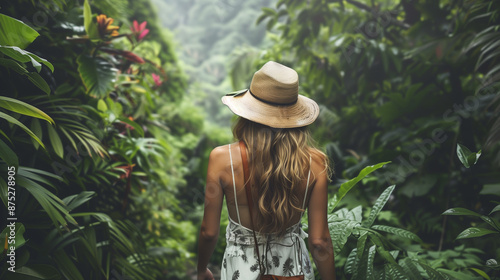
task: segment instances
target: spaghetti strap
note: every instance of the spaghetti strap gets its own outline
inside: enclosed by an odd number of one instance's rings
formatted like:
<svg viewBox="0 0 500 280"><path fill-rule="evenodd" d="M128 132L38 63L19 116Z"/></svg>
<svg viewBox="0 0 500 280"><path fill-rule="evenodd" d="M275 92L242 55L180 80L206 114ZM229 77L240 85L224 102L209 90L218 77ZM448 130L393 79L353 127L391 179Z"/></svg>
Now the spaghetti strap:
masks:
<svg viewBox="0 0 500 280"><path fill-rule="evenodd" d="M234 174L233 164L231 152L231 144L229 144L229 149L230 161L232 174L233 186L234 191L235 205L236 210L238 219L238 223L241 224L241 222L238 207L237 199L236 188Z"/></svg>
<svg viewBox="0 0 500 280"><path fill-rule="evenodd" d="M311 167L310 167L309 171L307 180L306 189L303 202L302 209L304 209L304 212L302 212L301 217L302 217L303 213L304 215L305 209L305 205L308 191L310 176L311 171ZM311 155L310 157L310 166L311 166Z"/></svg>

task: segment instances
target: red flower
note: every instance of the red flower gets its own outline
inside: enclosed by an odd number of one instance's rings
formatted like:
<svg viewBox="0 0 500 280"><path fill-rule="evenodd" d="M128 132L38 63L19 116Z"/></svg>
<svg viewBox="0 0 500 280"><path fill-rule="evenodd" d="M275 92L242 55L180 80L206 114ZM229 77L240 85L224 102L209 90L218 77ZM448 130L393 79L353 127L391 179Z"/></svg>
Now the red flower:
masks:
<svg viewBox="0 0 500 280"><path fill-rule="evenodd" d="M145 28L147 23L147 21L142 22L139 26L138 22L135 19L133 22L133 27L131 27L131 30L136 38L137 41L141 41L149 32L149 31L150 30Z"/></svg>
<svg viewBox="0 0 500 280"><path fill-rule="evenodd" d="M154 73L152 73L152 77L156 86L159 87L163 82L162 80L161 82L160 76Z"/></svg>

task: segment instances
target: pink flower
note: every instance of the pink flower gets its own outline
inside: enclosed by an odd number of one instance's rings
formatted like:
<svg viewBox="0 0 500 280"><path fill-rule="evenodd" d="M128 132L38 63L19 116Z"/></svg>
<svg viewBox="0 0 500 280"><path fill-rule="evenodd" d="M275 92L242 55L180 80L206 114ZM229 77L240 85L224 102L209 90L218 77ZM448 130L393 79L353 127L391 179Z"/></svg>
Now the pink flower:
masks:
<svg viewBox="0 0 500 280"><path fill-rule="evenodd" d="M160 76L154 73L152 73L152 75L154 82L156 86L160 86L161 85L163 81L161 81Z"/></svg>
<svg viewBox="0 0 500 280"><path fill-rule="evenodd" d="M133 27L131 27L131 30L135 36L137 40L137 41L141 41L149 32L149 31L150 30L145 28L147 23L147 21L142 22L139 26L138 22L135 19L133 22Z"/></svg>

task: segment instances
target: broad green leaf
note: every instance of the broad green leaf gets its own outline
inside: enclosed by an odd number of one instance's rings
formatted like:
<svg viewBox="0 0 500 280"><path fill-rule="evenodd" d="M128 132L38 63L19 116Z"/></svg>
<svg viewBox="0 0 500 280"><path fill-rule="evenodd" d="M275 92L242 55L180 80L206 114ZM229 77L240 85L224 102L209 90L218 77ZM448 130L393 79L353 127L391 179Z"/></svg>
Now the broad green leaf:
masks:
<svg viewBox="0 0 500 280"><path fill-rule="evenodd" d="M474 227L470 227L459 234L456 239L461 239L477 237L483 236L485 235L497 233L498 234L499 232L487 229Z"/></svg>
<svg viewBox="0 0 500 280"><path fill-rule="evenodd" d="M64 148L62 144L61 140L58 134L54 128L54 127L50 125L48 126L47 127L48 131L48 135L53 149L57 155L61 158L65 157L64 156Z"/></svg>
<svg viewBox="0 0 500 280"><path fill-rule="evenodd" d="M84 3L84 12L83 10L84 18L84 24L85 30L90 39L98 39L99 37L98 27L96 23L93 21L93 17L90 5L88 1L89 0L85 0Z"/></svg>
<svg viewBox="0 0 500 280"><path fill-rule="evenodd" d="M102 112L104 112L108 110L108 108L105 101L103 99L99 99L97 105L97 109Z"/></svg>
<svg viewBox="0 0 500 280"><path fill-rule="evenodd" d="M113 68L111 64L104 60L99 58L95 58L88 56L84 55L80 55L77 60L78 66L78 70L81 78L87 90L88 94L94 97L103 97L107 95L113 88L113 83L115 80L117 69Z"/></svg>
<svg viewBox="0 0 500 280"><path fill-rule="evenodd" d="M417 235L409 231L399 228L383 225L374 225L370 228L390 233L406 238L416 241L421 243L422 241Z"/></svg>
<svg viewBox="0 0 500 280"><path fill-rule="evenodd" d="M22 123L20 122L16 119L11 116L4 113L0 112L0 118L2 118L20 127L34 139L45 149L45 147L44 145L38 137Z"/></svg>
<svg viewBox="0 0 500 280"><path fill-rule="evenodd" d="M55 124L54 120L51 117L41 110L29 104L19 100L7 97L0 96L0 106L8 110L21 114L41 119L45 120L52 124Z"/></svg>
<svg viewBox="0 0 500 280"><path fill-rule="evenodd" d="M17 168L19 165L19 161L17 156L15 152L4 142L0 139L0 159L1 159L7 163L7 165L11 166L15 166Z"/></svg>
<svg viewBox="0 0 500 280"><path fill-rule="evenodd" d="M31 73L27 73L26 75L31 82L36 86L45 92L45 93L50 94L51 91L49 86L47 83L38 73L34 72L29 72Z"/></svg>
<svg viewBox="0 0 500 280"><path fill-rule="evenodd" d="M18 20L8 16L0 14L0 45L9 46L16 46L24 49L39 36L39 33L33 29L29 26Z"/></svg>
<svg viewBox="0 0 500 280"><path fill-rule="evenodd" d="M451 208L442 213L442 215L462 215L475 216L480 217L481 215L477 213L467 209L463 208Z"/></svg>
<svg viewBox="0 0 500 280"><path fill-rule="evenodd" d="M366 220L361 224L366 227L370 227L373 223L381 210L382 210L389 198L395 188L395 184L385 189L383 193L379 196L371 210L370 214L367 220Z"/></svg>
<svg viewBox="0 0 500 280"><path fill-rule="evenodd" d="M6 242L6 244L4 245L9 247L13 246L17 249L26 243L26 241L24 238L25 227L22 223L18 222L15 222L14 231L14 238L12 239L10 238L6 241L6 236L10 236L11 228L11 227L6 226L0 234L0 240L2 240L2 243ZM5 247L2 246L3 248L2 252L6 253L5 252ZM6 221L6 224L9 225L11 221Z"/></svg>
<svg viewBox="0 0 500 280"><path fill-rule="evenodd" d="M481 155L481 150L476 153L471 152L468 148L458 143L457 148L457 154L459 159L466 168L471 168L469 167L477 163L477 161Z"/></svg>
<svg viewBox="0 0 500 280"><path fill-rule="evenodd" d="M41 64L46 65L53 73L54 69L52 64L45 59L41 58L33 53L26 51L16 46L4 46L0 45L0 52L8 56L17 61L25 63L30 62L39 73L41 69Z"/></svg>
<svg viewBox="0 0 500 280"><path fill-rule="evenodd" d="M335 253L340 255L340 252L346 243L354 228L360 225L358 222L347 220L343 220L339 221L335 221L329 224L329 227L333 244L334 244Z"/></svg>
<svg viewBox="0 0 500 280"><path fill-rule="evenodd" d="M338 192L334 197L331 202L329 206L329 212L332 212L345 195L360 181L368 175L374 171L382 167L386 164L390 163L390 161L386 162L384 162L374 165L366 167L362 170L360 172L357 177L354 178L346 182L341 185Z"/></svg>

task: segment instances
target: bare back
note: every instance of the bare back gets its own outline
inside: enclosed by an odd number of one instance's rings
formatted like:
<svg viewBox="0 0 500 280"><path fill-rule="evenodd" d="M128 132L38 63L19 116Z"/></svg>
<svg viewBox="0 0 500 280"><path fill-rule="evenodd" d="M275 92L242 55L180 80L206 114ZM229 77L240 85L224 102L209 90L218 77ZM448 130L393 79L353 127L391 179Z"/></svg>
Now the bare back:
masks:
<svg viewBox="0 0 500 280"><path fill-rule="evenodd" d="M248 203L244 186L244 180L242 160L240 150L238 143L233 143L231 146L231 157L229 153L229 145L222 146L221 148L226 150L226 160L220 163L224 171L220 178L224 194L226 198L226 203L229 216L233 221L238 222L238 211L241 222L241 225L251 229L251 225L249 213ZM318 168L322 168L314 159L312 162L309 186L307 189L308 192L305 205L307 206L309 202L309 198L315 184L314 173L318 173ZM307 180L303 180L302 184L296 189L296 195L301 202L303 201L306 190L306 184ZM299 222L301 216L301 212L296 212L287 225L287 228ZM235 198L233 183L233 178L231 168L230 158L232 158L233 169L234 173L234 182L236 189L236 196ZM257 206L253 206L253 218L256 219ZM258 198L254 198L255 205ZM236 209L236 199L238 206L238 210ZM309 171L309 170L306 171L306 175Z"/></svg>

